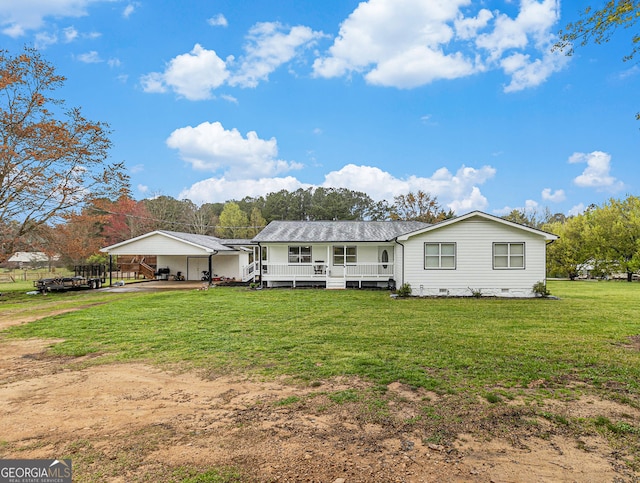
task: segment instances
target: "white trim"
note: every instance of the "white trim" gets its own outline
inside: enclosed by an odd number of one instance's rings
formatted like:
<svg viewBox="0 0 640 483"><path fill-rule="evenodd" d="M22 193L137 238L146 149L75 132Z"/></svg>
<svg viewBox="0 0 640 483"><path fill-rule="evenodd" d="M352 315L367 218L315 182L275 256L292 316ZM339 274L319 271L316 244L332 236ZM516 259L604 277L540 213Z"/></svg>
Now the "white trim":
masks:
<svg viewBox="0 0 640 483"><path fill-rule="evenodd" d="M205 247L196 243L185 240L179 237L174 236L167 233L163 231L157 230L140 236L100 249L101 252L107 253L115 249L147 238L156 235L160 235L175 241L198 248L203 250L207 253L214 253L217 251L211 248Z"/></svg>
<svg viewBox="0 0 640 483"><path fill-rule="evenodd" d="M414 236L418 235L457 223L475 217L479 217L488 220L496 222L531 233L543 236L548 241L552 241L558 239L558 236L547 232L506 220L480 211L474 211L455 218L448 219L420 230L408 233L397 237L397 240L405 241Z"/></svg>

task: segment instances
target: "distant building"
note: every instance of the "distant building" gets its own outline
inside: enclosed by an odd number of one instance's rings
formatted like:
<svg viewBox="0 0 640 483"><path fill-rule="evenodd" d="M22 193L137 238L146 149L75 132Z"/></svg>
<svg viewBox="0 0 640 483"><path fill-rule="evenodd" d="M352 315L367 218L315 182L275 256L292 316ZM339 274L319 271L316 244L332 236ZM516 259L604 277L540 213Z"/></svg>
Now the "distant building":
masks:
<svg viewBox="0 0 640 483"><path fill-rule="evenodd" d="M54 256L50 258L49 256L42 252L15 252L7 261L10 266L14 268L24 269L29 268L40 268L47 267L50 262L54 262L58 260L60 256Z"/></svg>

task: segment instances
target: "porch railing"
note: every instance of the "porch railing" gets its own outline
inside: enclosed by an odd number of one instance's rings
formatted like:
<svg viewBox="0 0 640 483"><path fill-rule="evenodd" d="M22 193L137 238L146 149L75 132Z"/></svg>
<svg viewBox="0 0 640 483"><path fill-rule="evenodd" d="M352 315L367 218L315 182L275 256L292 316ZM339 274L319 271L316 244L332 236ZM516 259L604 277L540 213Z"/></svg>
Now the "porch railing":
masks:
<svg viewBox="0 0 640 483"><path fill-rule="evenodd" d="M250 281L248 280L253 280L256 275L258 275L258 270L259 270L258 266L258 262L254 262L242 268L242 281L245 282Z"/></svg>
<svg viewBox="0 0 640 483"><path fill-rule="evenodd" d="M262 276L266 279L276 280L280 279L284 280L305 278L314 279L320 279L340 277L350 279L360 279L364 278L377 279L385 279L394 276L394 268L393 263L385 262L387 263L363 263L351 264L344 266L335 266L315 263L309 264L264 263Z"/></svg>

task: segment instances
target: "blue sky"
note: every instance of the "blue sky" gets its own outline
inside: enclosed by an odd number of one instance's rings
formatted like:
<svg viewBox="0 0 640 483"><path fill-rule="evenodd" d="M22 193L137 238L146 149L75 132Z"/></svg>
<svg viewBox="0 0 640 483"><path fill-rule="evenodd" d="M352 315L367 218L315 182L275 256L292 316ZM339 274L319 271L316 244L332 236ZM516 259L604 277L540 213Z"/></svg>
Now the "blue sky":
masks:
<svg viewBox="0 0 640 483"><path fill-rule="evenodd" d="M550 51L559 30L578 17L584 2L543 0L482 1L460 0L138 0L0 0L0 46L16 54L25 45L36 46L68 81L58 93L71 106L80 106L88 119L108 122L113 130L111 160L126 162L136 200L163 194L201 204L314 186L341 187L363 191L378 200L423 189L460 215L476 209L501 216L515 208L576 214L590 204L640 194L640 122L634 116L640 109L640 64L621 60L631 49L631 31L620 31L607 45L578 48L572 58Z"/></svg>

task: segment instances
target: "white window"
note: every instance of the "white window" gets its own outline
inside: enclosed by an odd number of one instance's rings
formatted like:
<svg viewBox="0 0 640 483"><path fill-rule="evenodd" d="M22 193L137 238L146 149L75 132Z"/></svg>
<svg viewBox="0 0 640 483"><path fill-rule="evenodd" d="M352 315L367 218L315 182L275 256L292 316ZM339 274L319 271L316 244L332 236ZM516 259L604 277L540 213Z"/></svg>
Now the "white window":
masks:
<svg viewBox="0 0 640 483"><path fill-rule="evenodd" d="M338 266L353 264L357 264L357 248L354 246L333 246L333 265Z"/></svg>
<svg viewBox="0 0 640 483"><path fill-rule="evenodd" d="M494 269L525 269L525 243L493 243L493 261Z"/></svg>
<svg viewBox="0 0 640 483"><path fill-rule="evenodd" d="M425 243L425 269L456 269L456 243Z"/></svg>
<svg viewBox="0 0 640 483"><path fill-rule="evenodd" d="M288 259L289 263L311 263L311 246L288 246Z"/></svg>

